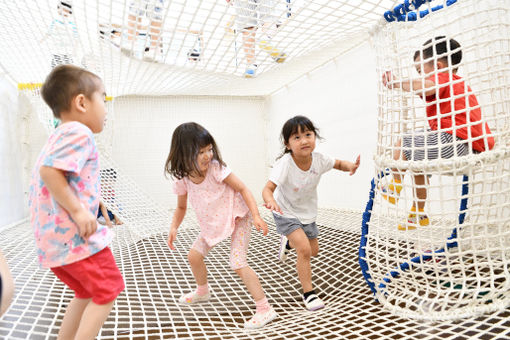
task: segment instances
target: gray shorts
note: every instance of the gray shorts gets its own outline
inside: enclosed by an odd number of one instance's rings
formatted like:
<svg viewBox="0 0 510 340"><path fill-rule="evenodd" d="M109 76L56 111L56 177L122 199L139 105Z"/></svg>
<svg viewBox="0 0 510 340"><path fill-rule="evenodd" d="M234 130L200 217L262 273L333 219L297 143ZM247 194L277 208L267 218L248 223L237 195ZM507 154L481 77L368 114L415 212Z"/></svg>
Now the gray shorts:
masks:
<svg viewBox="0 0 510 340"><path fill-rule="evenodd" d="M319 236L319 231L317 227L315 222L307 224L302 224L298 219L294 218L283 217L279 214L273 213L274 218L276 226L277 233L287 236L296 230L302 228L309 240L310 239L315 239Z"/></svg>
<svg viewBox="0 0 510 340"><path fill-rule="evenodd" d="M234 6L236 11L237 17L237 29L242 30L247 28L256 27L260 27L265 23L269 23L276 22L277 18L271 14L275 5L275 0L234 0Z"/></svg>
<svg viewBox="0 0 510 340"><path fill-rule="evenodd" d="M137 17L141 17L145 16L149 19L156 21L162 21L163 9L164 4L164 0L135 0L130 3L129 11L130 15Z"/></svg>
<svg viewBox="0 0 510 340"><path fill-rule="evenodd" d="M404 135L402 139L402 144L403 152L407 160L419 161L424 160L432 160L440 158L447 159L456 156L464 156L469 154L469 147L467 141L457 137L454 143L454 138L451 134L444 132L432 131L428 130L427 132L422 131L418 131L414 134Z"/></svg>

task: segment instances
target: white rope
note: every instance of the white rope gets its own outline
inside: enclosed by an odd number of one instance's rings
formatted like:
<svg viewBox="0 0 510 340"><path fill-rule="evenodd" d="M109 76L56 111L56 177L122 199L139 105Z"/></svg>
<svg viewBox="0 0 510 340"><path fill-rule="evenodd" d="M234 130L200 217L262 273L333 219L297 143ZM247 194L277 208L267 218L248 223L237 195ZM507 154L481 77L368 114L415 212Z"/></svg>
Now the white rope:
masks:
<svg viewBox="0 0 510 340"><path fill-rule="evenodd" d="M510 303L510 275L508 271L510 239L510 155L508 132L510 124L510 98L507 90L510 77L509 35L507 22L510 18L510 3L503 1L486 2L462 0L415 21L382 23L372 32L372 43L377 53L377 71L380 76L377 153L374 157L376 179L383 173L391 173L378 180L367 239L366 256L368 271L375 286L377 298L390 311L400 316L429 320L454 319L505 309ZM463 55L458 73L464 82L464 93L470 87L478 100L482 115L481 121L468 121L465 125L468 131L475 124L488 124L495 139L495 146L493 150L445 159L403 160L394 156L395 150L401 154L405 148L396 142L407 136L422 136L429 127L425 110L427 104L414 92L399 89L407 85L406 79L419 79L418 85L424 86L425 78L416 73L415 51L420 51L427 40L444 35L460 42ZM422 188L427 188L425 212L419 215L428 217L430 224L423 226L409 223L410 208L416 204L417 191ZM383 197L394 176L406 174L397 203L393 205ZM430 181L424 185L414 183L412 176L429 175ZM459 221L460 207L463 199L467 202L465 221ZM392 74L391 85L383 86L382 74ZM463 194L462 177L466 175L468 192ZM466 96L462 94L446 99L450 102ZM444 70L435 72L453 72L453 64ZM425 260L412 261L416 256L426 256ZM452 240L447 241L455 229L458 233ZM475 140L469 134L465 141L470 143ZM452 94L453 83L461 81L451 81L449 87ZM436 97L440 88L435 85ZM404 230L409 226L416 230ZM449 248L455 242L455 247Z"/></svg>

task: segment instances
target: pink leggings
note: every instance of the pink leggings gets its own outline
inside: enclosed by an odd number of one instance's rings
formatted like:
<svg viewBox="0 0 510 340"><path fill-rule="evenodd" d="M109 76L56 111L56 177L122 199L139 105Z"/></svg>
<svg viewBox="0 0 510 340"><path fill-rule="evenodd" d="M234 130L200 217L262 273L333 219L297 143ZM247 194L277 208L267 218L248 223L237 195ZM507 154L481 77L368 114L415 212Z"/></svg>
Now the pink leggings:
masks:
<svg viewBox="0 0 510 340"><path fill-rule="evenodd" d="M233 270L241 269L248 266L247 259L247 251L251 235L251 231L252 225L249 213L246 217L236 219L235 227L231 237L230 265ZM212 247L208 246L203 237L199 235L193 244L191 248L202 254L205 258Z"/></svg>

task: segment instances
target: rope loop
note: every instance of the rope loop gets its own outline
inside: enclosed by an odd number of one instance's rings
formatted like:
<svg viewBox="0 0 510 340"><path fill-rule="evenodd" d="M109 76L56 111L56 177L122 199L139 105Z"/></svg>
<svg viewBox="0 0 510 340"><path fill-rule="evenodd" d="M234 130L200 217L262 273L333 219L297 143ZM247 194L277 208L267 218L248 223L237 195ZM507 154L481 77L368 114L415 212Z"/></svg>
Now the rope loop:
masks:
<svg viewBox="0 0 510 340"><path fill-rule="evenodd" d="M395 6L393 10L389 10L385 12L383 16L387 22L400 21L416 21L418 17L422 18L429 14L431 11L434 12L439 10L443 8L443 5L439 5L426 10L418 11L419 7L428 2L430 2L433 0L406 0L401 4ZM457 2L457 0L447 0L446 5L447 7Z"/></svg>

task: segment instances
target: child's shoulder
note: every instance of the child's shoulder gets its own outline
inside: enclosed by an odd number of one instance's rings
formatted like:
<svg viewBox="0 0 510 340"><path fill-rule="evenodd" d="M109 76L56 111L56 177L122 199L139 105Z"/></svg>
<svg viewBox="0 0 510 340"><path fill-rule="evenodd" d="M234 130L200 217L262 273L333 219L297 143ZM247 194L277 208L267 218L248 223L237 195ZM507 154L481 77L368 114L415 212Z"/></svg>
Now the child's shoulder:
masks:
<svg viewBox="0 0 510 340"><path fill-rule="evenodd" d="M91 135L93 134L91 130L84 124L80 122L76 121L72 121L64 123L63 123L58 126L55 131L61 134L72 133L80 133L84 134Z"/></svg>

